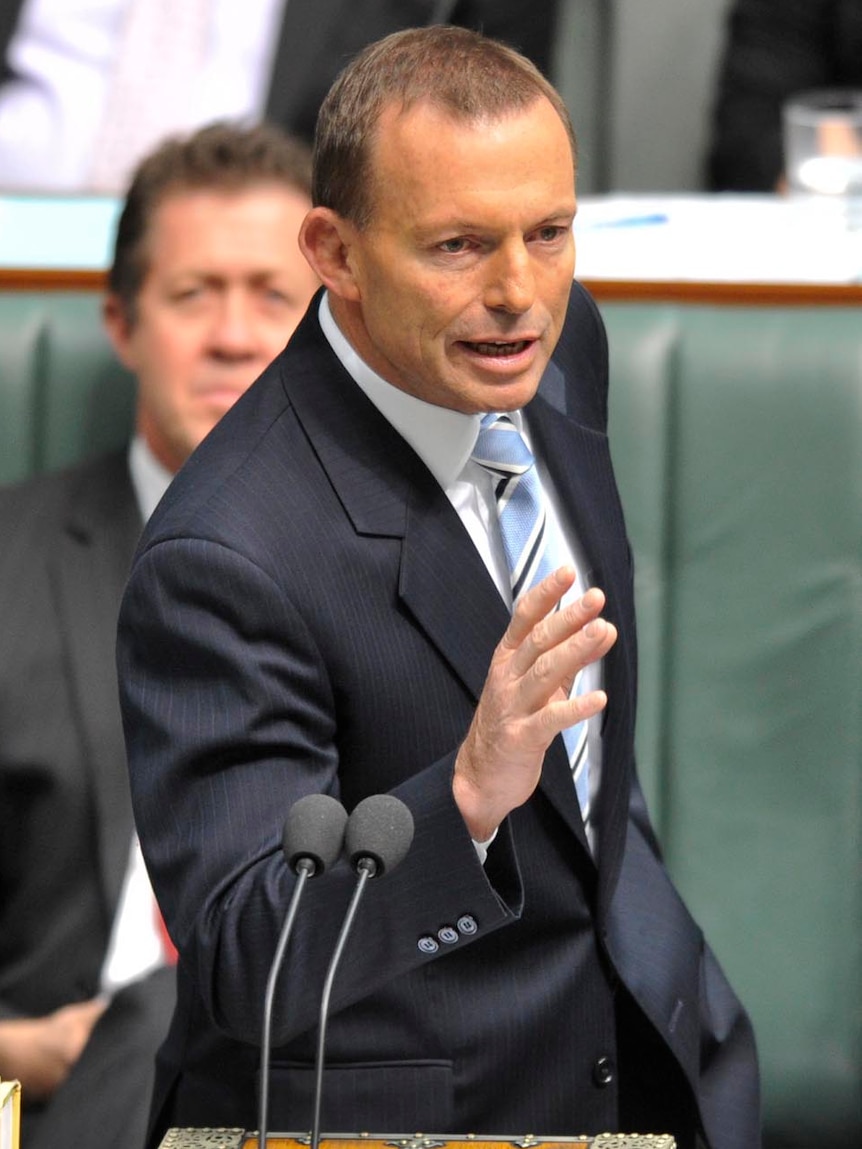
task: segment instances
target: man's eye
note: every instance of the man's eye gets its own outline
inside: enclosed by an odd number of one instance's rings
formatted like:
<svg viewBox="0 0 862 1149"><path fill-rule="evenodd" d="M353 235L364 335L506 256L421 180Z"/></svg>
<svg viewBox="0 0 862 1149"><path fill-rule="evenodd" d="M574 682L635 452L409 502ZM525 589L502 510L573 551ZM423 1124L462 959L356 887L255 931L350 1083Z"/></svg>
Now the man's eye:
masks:
<svg viewBox="0 0 862 1149"><path fill-rule="evenodd" d="M469 245L468 240L462 237L450 239L444 241L439 245L441 250L450 254L458 254L468 249Z"/></svg>

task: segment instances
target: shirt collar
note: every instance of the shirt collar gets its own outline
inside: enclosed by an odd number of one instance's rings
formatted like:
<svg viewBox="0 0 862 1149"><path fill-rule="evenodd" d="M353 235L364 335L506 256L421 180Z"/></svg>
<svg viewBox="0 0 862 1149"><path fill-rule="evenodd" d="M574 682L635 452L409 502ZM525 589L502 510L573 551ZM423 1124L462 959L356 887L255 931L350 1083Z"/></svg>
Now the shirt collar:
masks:
<svg viewBox="0 0 862 1149"><path fill-rule="evenodd" d="M156 458L141 435L135 434L129 446L128 463L133 487L138 505L143 521L147 521L169 485L173 476Z"/></svg>
<svg viewBox="0 0 862 1149"><path fill-rule="evenodd" d="M336 324L328 302L328 293L324 293L319 306L319 317L322 329L334 352L348 373L378 410L419 456L445 491L458 478L473 452L478 434L481 415L466 414L428 403L399 389L385 380L363 361Z"/></svg>

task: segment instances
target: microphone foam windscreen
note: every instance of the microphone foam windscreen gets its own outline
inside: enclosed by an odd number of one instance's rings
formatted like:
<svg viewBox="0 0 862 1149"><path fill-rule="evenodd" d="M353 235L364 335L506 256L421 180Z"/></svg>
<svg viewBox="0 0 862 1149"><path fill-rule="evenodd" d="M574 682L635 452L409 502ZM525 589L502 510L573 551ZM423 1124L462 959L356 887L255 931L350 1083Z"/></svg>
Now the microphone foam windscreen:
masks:
<svg viewBox="0 0 862 1149"><path fill-rule="evenodd" d="M378 876L398 865L409 849L413 839L414 825L410 811L401 800L391 795L382 794L369 796L361 801L352 812L348 820L345 838L346 851L353 866L363 857L371 857L378 866Z"/></svg>
<svg viewBox="0 0 862 1149"><path fill-rule="evenodd" d="M285 823L282 840L284 855L292 870L300 858L309 858L315 864L315 875L324 871L336 861L340 854L344 840L347 815L343 806L333 797L319 792L299 799L289 810Z"/></svg>

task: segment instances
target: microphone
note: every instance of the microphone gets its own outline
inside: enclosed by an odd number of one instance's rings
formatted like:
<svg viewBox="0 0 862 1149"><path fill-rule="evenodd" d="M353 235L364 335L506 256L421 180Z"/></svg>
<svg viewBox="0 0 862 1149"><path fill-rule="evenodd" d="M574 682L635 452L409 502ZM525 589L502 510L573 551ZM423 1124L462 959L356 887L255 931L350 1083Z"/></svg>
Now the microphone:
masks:
<svg viewBox="0 0 862 1149"><path fill-rule="evenodd" d="M403 860L413 840L414 826L412 815L404 802L391 795L376 795L365 798L355 808L349 818L345 835L345 848L358 880L341 928L325 979L320 1008L311 1149L319 1149L325 1038L331 992L336 972L361 899L369 880L391 871Z"/></svg>
<svg viewBox="0 0 862 1149"><path fill-rule="evenodd" d="M267 982L262 1023L258 1137L259 1149L266 1149L268 1109L272 1011L277 981L301 897L308 879L324 872L339 858L344 840L347 813L339 801L325 794L315 793L298 800L288 812L282 836L282 847L286 862L297 878L279 938Z"/></svg>

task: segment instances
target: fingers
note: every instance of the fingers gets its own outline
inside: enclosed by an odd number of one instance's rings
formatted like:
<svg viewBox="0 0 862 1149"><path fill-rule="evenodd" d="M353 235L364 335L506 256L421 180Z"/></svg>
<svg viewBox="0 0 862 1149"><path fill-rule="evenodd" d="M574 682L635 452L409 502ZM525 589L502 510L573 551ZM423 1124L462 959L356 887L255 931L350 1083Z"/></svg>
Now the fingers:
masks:
<svg viewBox="0 0 862 1149"><path fill-rule="evenodd" d="M517 625L507 631L507 641L512 673L532 684L532 701L550 697L558 689L567 695L578 672L588 664L601 658L612 648L617 636L615 627L599 616L605 605L605 596L599 588L592 588L561 609L542 613L550 594L562 584L569 588L572 584L569 579L555 580L553 575L533 589L546 592L527 602L532 592L517 606ZM520 641L515 644L514 635L521 635ZM535 618L531 626L524 625Z"/></svg>
<svg viewBox="0 0 862 1149"><path fill-rule="evenodd" d="M484 840L508 813L529 798L540 778L544 755L553 738L563 730L600 712L607 704L607 695L601 689L570 697L577 672L607 654L617 639L616 627L600 616L606 598L599 588L592 588L564 607L556 609L560 600L575 583L575 571L563 566L533 588L518 603L511 622L494 655L476 712L456 759L453 787L456 801L475 840Z"/></svg>
<svg viewBox="0 0 862 1149"><path fill-rule="evenodd" d="M558 733L601 712L607 706L607 694L602 690L595 690L560 701L550 701L540 712L552 739Z"/></svg>
<svg viewBox="0 0 862 1149"><path fill-rule="evenodd" d="M617 629L600 615L605 605L605 594L598 588L591 588L568 604L558 609L560 601L575 583L575 573L572 567L561 567L524 595L517 605L512 620L494 656L489 677L505 677L511 694L510 702L522 717L533 712L553 699L560 702L567 700L578 672L591 663L604 657L616 642ZM578 706L590 706L595 714L606 702L595 697L588 703L583 699L570 710L573 716L563 727L588 715L576 712Z"/></svg>
<svg viewBox="0 0 862 1149"><path fill-rule="evenodd" d="M573 566L563 566L558 568L523 595L516 605L512 619L502 639L502 645L515 649L519 646L541 620L554 611L562 598L574 584L577 576Z"/></svg>

